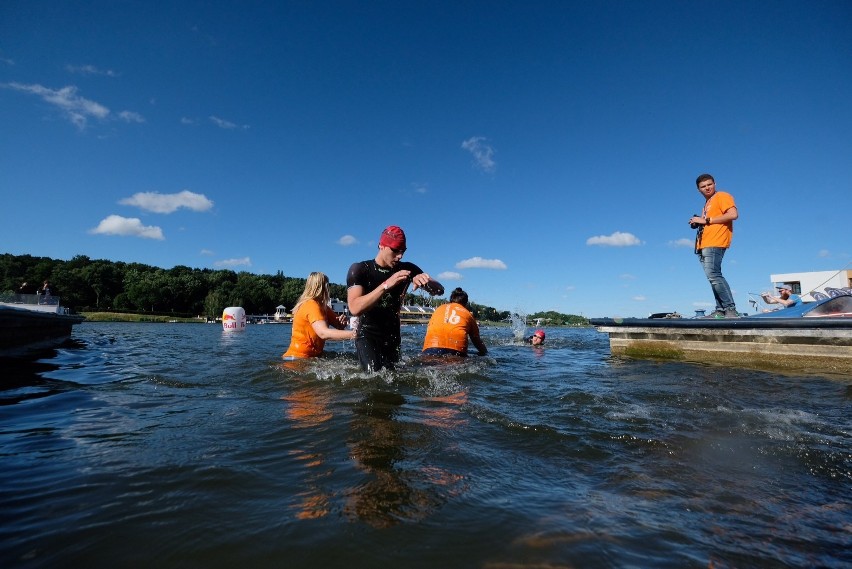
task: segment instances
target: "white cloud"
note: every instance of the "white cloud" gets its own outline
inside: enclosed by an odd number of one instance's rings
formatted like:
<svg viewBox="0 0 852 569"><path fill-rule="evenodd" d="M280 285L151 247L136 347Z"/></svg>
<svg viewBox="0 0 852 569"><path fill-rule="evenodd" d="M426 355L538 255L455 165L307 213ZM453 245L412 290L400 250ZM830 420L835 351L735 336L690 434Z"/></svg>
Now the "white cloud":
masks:
<svg viewBox="0 0 852 569"><path fill-rule="evenodd" d="M91 65L76 66L70 65L66 65L66 70L71 73L89 76L92 75L100 75L112 77L118 77L119 74L109 69L103 70Z"/></svg>
<svg viewBox="0 0 852 569"><path fill-rule="evenodd" d="M213 207L213 202L203 195L185 190L175 194L161 194L157 192L143 192L137 193L130 197L122 199L118 203L124 205L136 206L144 210L159 213L169 214L183 207L195 211L207 211Z"/></svg>
<svg viewBox="0 0 852 569"><path fill-rule="evenodd" d="M353 236L348 234L341 237L337 242L340 245L345 246L349 246L358 243L357 239Z"/></svg>
<svg viewBox="0 0 852 569"><path fill-rule="evenodd" d="M498 259L484 259L480 257L473 257L456 263L455 268L460 269L479 268L504 270L508 268L505 263Z"/></svg>
<svg viewBox="0 0 852 569"><path fill-rule="evenodd" d="M180 124L190 125L197 124L199 120L186 117L181 117L180 122L182 123Z"/></svg>
<svg viewBox="0 0 852 569"><path fill-rule="evenodd" d="M633 299L635 301L642 302L646 301L646 297L642 295L636 295L638 296L634 296Z"/></svg>
<svg viewBox="0 0 852 569"><path fill-rule="evenodd" d="M463 276L459 273L451 271L447 271L440 273L436 278L441 281L453 281L462 280Z"/></svg>
<svg viewBox="0 0 852 569"><path fill-rule="evenodd" d="M635 280L636 276L632 274L626 273L622 273L624 274L619 275L619 278L623 280Z"/></svg>
<svg viewBox="0 0 852 569"><path fill-rule="evenodd" d="M673 247L694 247L694 241L690 239L685 238L681 238L673 241L669 241L669 245Z"/></svg>
<svg viewBox="0 0 852 569"><path fill-rule="evenodd" d="M476 166L483 171L491 173L495 171L496 167L496 163L493 158L494 150L490 145L486 143L487 139L485 137L475 136L464 141L460 147L468 151L473 155Z"/></svg>
<svg viewBox="0 0 852 569"><path fill-rule="evenodd" d="M251 261L249 257L244 257L242 258L237 258L221 260L214 263L215 266L222 267L251 266Z"/></svg>
<svg viewBox="0 0 852 569"><path fill-rule="evenodd" d="M111 116L111 112L106 106L78 95L76 86L67 86L57 90L51 89L38 84L24 84L13 82L11 83L0 84L3 87L38 96L44 101L58 108L68 120L82 130L87 126L89 119L108 120ZM145 122L140 114L129 111L121 111L116 117L127 122Z"/></svg>
<svg viewBox="0 0 852 569"><path fill-rule="evenodd" d="M641 241L636 237L630 233L616 232L608 236L597 236L587 239L586 244L589 245L595 245L619 247L641 245Z"/></svg>
<svg viewBox="0 0 852 569"><path fill-rule="evenodd" d="M206 256L211 256L214 254L213 251L206 249L202 249L200 252L201 255Z"/></svg>
<svg viewBox="0 0 852 569"><path fill-rule="evenodd" d="M829 257L831 255L830 254L829 250L825 249L821 249L818 253L818 257L825 258Z"/></svg>
<svg viewBox="0 0 852 569"><path fill-rule="evenodd" d="M209 119L212 123L221 128L226 129L235 129L239 128L244 130L249 128L248 124L240 126L230 121L214 116L210 116Z"/></svg>
<svg viewBox="0 0 852 569"><path fill-rule="evenodd" d="M122 111L118 113L118 117L125 122L132 123L130 122L140 123L144 123L145 121L141 114L135 112L129 111Z"/></svg>
<svg viewBox="0 0 852 569"><path fill-rule="evenodd" d="M88 231L92 234L131 236L150 239L165 240L161 228L156 226L144 226L139 218L127 218L116 215L110 215L101 221L97 227Z"/></svg>
<svg viewBox="0 0 852 569"><path fill-rule="evenodd" d="M73 86L67 86L57 90L51 89L37 84L27 85L14 82L5 84L2 86L18 91L38 96L46 102L59 108L68 119L79 128L84 129L89 118L106 119L110 113L108 108L96 102L83 98L77 94L77 88Z"/></svg>

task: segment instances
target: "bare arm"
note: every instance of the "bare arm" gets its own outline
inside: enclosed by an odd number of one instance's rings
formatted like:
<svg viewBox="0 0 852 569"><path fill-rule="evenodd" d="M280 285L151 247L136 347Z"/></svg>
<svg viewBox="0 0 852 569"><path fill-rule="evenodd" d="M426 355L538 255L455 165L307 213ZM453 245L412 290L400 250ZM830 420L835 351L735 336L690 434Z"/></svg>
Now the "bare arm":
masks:
<svg viewBox="0 0 852 569"><path fill-rule="evenodd" d="M768 304L780 304L786 307L792 306L793 301L789 299L786 300L780 297L776 296L772 296L767 293L761 295L764 301Z"/></svg>
<svg viewBox="0 0 852 569"><path fill-rule="evenodd" d="M348 323L348 317L344 314L337 315L328 305L326 305L325 310L325 320L328 325L339 330L345 329Z"/></svg>
<svg viewBox="0 0 852 569"><path fill-rule="evenodd" d="M738 211L735 205L721 215L704 218L705 217L695 216L690 219L691 224L705 225L714 224L723 224L738 219ZM710 223L707 222L709 219Z"/></svg>
<svg viewBox="0 0 852 569"><path fill-rule="evenodd" d="M480 336L477 334L475 335L471 335L471 340L474 345L477 349L480 356L483 356L487 354L487 349L485 345Z"/></svg>
<svg viewBox="0 0 852 569"><path fill-rule="evenodd" d="M481 357L487 354L487 349L484 343L481 338L478 325L475 319L471 320L468 326L468 334L472 342L477 349Z"/></svg>
<svg viewBox="0 0 852 569"><path fill-rule="evenodd" d="M355 331L351 330L339 330L329 327L325 320L317 320L311 324L313 329L319 338L326 340L346 340L355 339Z"/></svg>

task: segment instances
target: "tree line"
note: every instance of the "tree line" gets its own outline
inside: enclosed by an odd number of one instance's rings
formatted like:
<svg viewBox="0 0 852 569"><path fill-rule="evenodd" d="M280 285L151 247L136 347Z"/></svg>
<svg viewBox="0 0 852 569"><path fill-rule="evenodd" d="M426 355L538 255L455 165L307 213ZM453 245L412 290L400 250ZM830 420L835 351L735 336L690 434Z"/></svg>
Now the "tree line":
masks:
<svg viewBox="0 0 852 569"><path fill-rule="evenodd" d="M304 288L306 278L285 276L280 270L274 275L260 275L223 269L199 269L180 265L167 269L143 264L91 259L81 254L67 261L28 255L1 254L0 259L0 290L5 295L18 293L24 281L29 284L33 293L45 280L49 281L52 294L61 298L62 304L77 312L109 311L163 314L179 316L217 318L227 306L241 306L250 314L272 314L280 304L291 310ZM511 312L471 303L471 311L477 319L497 322L509 319ZM585 317L548 312L530 315L530 318L540 318L552 325L585 323ZM330 283L330 297L346 300L345 285ZM423 304L425 300L421 295L409 294L405 302L412 304ZM446 299L432 299L435 306Z"/></svg>

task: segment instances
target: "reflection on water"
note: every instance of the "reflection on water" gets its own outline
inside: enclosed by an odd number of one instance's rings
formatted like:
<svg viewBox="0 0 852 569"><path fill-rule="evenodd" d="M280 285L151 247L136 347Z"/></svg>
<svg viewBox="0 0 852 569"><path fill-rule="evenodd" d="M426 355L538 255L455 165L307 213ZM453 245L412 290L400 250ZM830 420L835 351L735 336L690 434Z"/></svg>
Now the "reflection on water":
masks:
<svg viewBox="0 0 852 569"><path fill-rule="evenodd" d="M86 566L231 567L373 567L384 564L412 567L618 567L849 566L848 536L852 481L849 379L779 375L736 369L610 357L606 337L588 329L549 329L547 346L537 350L519 340L513 327L482 328L490 354L459 361L420 359L423 326L403 327L404 360L398 370L371 375L361 372L351 344L337 343L327 358L283 363L279 358L289 341L289 326L251 326L242 334L225 334L215 326L84 323L75 329L75 342L27 361L2 362L5 379L0 389L0 513L0 557L16 567Z"/></svg>

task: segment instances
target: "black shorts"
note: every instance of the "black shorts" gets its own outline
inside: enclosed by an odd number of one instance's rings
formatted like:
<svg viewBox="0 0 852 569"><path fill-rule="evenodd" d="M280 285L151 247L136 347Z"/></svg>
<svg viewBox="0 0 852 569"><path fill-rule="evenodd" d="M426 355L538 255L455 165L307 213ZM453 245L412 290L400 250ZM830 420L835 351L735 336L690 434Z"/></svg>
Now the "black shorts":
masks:
<svg viewBox="0 0 852 569"><path fill-rule="evenodd" d="M392 370L394 369L394 364L400 360L400 347L397 343L385 340L377 340L372 338L364 337L362 338L357 338L355 342L357 354L361 367L364 371L374 372L386 368Z"/></svg>
<svg viewBox="0 0 852 569"><path fill-rule="evenodd" d="M431 348L427 348L422 351L422 355L431 356L452 356L465 357L468 355L465 353L454 349L433 347Z"/></svg>

